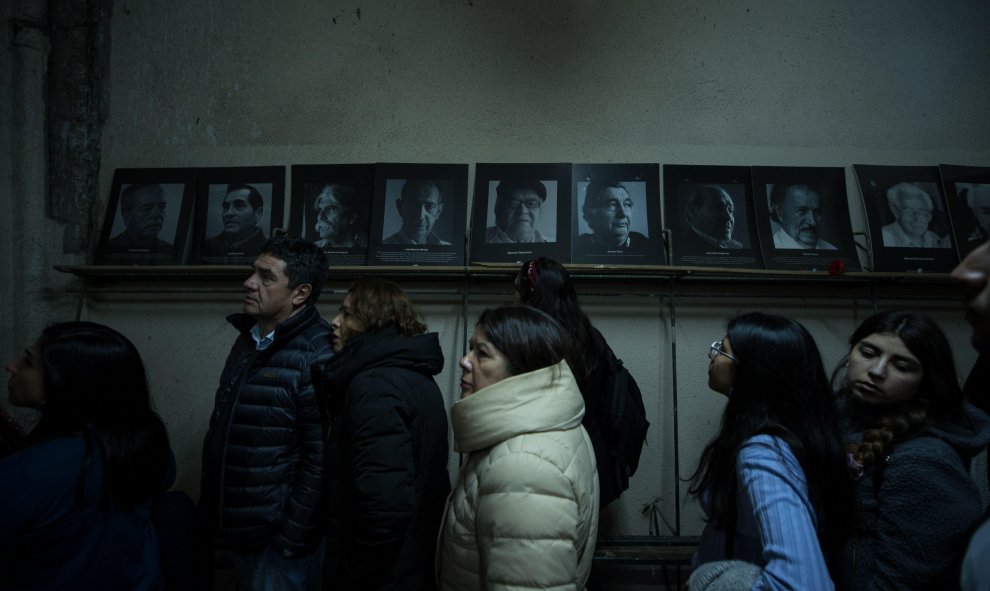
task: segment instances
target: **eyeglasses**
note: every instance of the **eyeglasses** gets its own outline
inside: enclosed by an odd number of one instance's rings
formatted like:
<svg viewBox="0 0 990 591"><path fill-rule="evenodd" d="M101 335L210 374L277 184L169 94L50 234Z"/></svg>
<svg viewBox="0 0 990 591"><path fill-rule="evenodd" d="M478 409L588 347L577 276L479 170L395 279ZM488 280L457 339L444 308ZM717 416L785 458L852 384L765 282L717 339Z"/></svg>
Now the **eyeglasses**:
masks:
<svg viewBox="0 0 990 591"><path fill-rule="evenodd" d="M711 343L709 353L708 351L708 356L710 360L714 360L718 355L723 355L733 361L739 363L738 359L727 353L722 349L722 340L717 340Z"/></svg>
<svg viewBox="0 0 990 591"><path fill-rule="evenodd" d="M517 209L520 205L524 205L528 209L539 209L543 202L538 198L532 198L521 200L513 199L505 201L505 208L512 210Z"/></svg>

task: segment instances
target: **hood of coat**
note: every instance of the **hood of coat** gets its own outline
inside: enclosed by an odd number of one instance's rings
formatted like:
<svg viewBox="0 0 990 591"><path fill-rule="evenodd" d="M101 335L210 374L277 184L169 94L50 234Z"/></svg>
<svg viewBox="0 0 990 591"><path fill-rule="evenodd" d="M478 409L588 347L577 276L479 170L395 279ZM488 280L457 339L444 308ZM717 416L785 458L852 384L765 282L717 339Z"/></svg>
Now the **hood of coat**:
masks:
<svg viewBox="0 0 990 591"><path fill-rule="evenodd" d="M470 452L487 448L521 434L572 429L580 425L585 411L583 399L572 372L564 360L556 365L510 377L478 391L454 403L451 413L455 451Z"/></svg>
<svg viewBox="0 0 990 591"><path fill-rule="evenodd" d="M343 395L351 381L358 373L374 368L383 367L404 368L431 376L439 374L442 370L444 361L437 333L428 333L411 337L401 336L394 326L388 326L376 332L364 334L354 339L319 372L323 388L331 396L337 393Z"/></svg>
<svg viewBox="0 0 990 591"><path fill-rule="evenodd" d="M964 458L971 458L979 453L990 444L990 417L985 413L966 401L961 409L949 415L934 419L922 433L939 438L952 445Z"/></svg>

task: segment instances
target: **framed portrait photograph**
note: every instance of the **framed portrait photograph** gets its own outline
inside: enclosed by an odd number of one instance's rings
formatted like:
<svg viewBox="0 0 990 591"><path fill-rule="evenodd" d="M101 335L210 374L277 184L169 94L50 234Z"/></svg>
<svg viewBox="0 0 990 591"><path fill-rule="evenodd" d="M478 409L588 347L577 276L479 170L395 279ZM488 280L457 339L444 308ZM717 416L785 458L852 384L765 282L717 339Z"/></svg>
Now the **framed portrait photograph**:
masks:
<svg viewBox="0 0 990 591"><path fill-rule="evenodd" d="M195 240L192 259L197 264L251 264L275 229L283 229L283 213L285 197L285 168L280 166L268 167L237 167L200 169L197 185L197 201L194 228Z"/></svg>
<svg viewBox="0 0 990 591"><path fill-rule="evenodd" d="M94 259L96 264L121 265L163 265L182 264L185 251L190 217L194 200L197 170L190 168L165 168L161 169L116 169L100 238Z"/></svg>
<svg viewBox="0 0 990 591"><path fill-rule="evenodd" d="M954 240L960 260L966 257L970 252L990 239L990 167L982 167L947 165L939 165L939 170L943 189L946 199Z"/></svg>
<svg viewBox="0 0 990 591"><path fill-rule="evenodd" d="M852 233L844 171L843 167L780 167L756 166L751 169L757 229L766 269L778 270L797 270L828 271L838 261L846 271L859 271L860 265Z"/></svg>
<svg viewBox="0 0 990 591"><path fill-rule="evenodd" d="M368 250L375 168L374 164L349 164L345 165L292 165L291 170L291 189L289 234L318 245L326 254L331 265L344 266L358 266L366 264Z"/></svg>
<svg viewBox="0 0 990 591"><path fill-rule="evenodd" d="M418 164L380 163L375 166L375 179L370 230L371 242L368 258L368 265L406 265L463 266L465 259L465 229L467 205L467 186L468 164Z"/></svg>
<svg viewBox="0 0 990 591"><path fill-rule="evenodd" d="M663 165L665 213L670 232L672 263L677 266L693 266L760 269L764 267L752 201L751 168L744 166L683 165Z"/></svg>
<svg viewBox="0 0 990 591"><path fill-rule="evenodd" d="M571 164L490 164L480 163L476 165L471 234L471 262L523 262L543 255L565 264L570 262Z"/></svg>
<svg viewBox="0 0 990 591"><path fill-rule="evenodd" d="M572 168L571 237L571 263L655 265L666 264L662 235L658 164L574 164Z"/></svg>
<svg viewBox="0 0 990 591"><path fill-rule="evenodd" d="M854 169L864 202L868 225L874 270L892 272L950 272L958 261L938 168L934 166L881 166L856 164Z"/></svg>

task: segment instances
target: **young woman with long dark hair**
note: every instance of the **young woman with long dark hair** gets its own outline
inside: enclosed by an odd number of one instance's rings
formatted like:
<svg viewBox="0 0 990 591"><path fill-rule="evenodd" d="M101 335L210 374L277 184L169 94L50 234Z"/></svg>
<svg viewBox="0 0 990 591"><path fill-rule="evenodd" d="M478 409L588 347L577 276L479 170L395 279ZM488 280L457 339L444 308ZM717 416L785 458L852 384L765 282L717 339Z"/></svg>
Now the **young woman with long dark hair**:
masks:
<svg viewBox="0 0 990 591"><path fill-rule="evenodd" d="M951 589L959 587L959 568L971 530L979 520L982 505L978 489L969 472L970 459L990 444L990 418L967 402L958 381L951 348L942 330L927 317L907 311L887 311L867 318L850 336L850 351L833 375L846 418L846 435L851 452L862 473L855 485L858 518L857 529L843 551L838 586L843 589Z"/></svg>
<svg viewBox="0 0 990 591"><path fill-rule="evenodd" d="M0 569L4 588L47 589L161 589L164 583L159 561L158 539L151 521L152 498L167 489L175 478L175 466L164 424L152 408L144 366L132 342L112 328L89 322L64 322L45 329L39 339L5 367L11 374L8 386L11 404L39 409L42 417L29 436L29 447L0 461Z"/></svg>
<svg viewBox="0 0 990 591"><path fill-rule="evenodd" d="M716 437L705 447L689 491L700 499L708 517L691 582L691 589L704 589L720 577L737 577L746 583L739 588L834 589L828 567L847 537L852 521L853 503L847 458L842 442L838 413L816 343L804 327L787 317L749 312L729 321L726 335L710 345L709 387L728 398Z"/></svg>

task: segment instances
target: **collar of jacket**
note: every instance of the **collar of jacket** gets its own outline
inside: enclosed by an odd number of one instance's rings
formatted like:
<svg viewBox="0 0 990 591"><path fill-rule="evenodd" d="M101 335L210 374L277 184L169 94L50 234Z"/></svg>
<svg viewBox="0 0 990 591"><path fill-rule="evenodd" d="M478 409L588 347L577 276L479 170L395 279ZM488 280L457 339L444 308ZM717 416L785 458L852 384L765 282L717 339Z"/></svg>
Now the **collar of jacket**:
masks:
<svg viewBox="0 0 990 591"><path fill-rule="evenodd" d="M510 377L478 391L454 403L451 413L455 450L464 453L484 449L521 434L572 429L580 425L585 411L583 399L574 377L565 360L556 365Z"/></svg>
<svg viewBox="0 0 990 591"><path fill-rule="evenodd" d="M298 312L276 326L273 343L265 351L274 350L283 346L309 327L312 323L321 321L319 313L315 306L307 304ZM250 337L250 331L258 322L251 316L244 313L236 313L228 316L227 321L232 325L243 335Z"/></svg>

